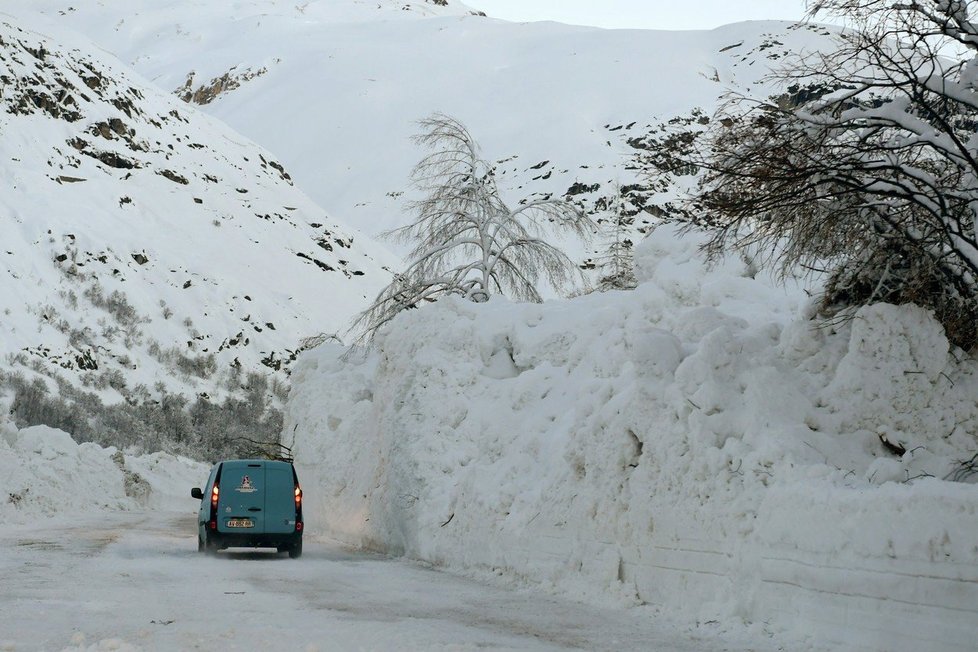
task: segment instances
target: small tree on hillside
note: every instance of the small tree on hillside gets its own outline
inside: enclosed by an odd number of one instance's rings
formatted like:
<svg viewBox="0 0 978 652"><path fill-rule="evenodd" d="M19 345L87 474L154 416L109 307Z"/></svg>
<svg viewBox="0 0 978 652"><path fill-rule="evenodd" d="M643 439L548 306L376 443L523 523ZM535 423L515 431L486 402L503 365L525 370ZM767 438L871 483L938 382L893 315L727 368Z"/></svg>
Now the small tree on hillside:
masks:
<svg viewBox="0 0 978 652"><path fill-rule="evenodd" d="M564 230L587 239L594 231L593 221L570 203L555 199L524 201L513 209L504 202L495 183L494 167L480 157L474 138L458 120L442 114L435 114L419 122L422 130L414 141L432 151L417 164L412 176L415 185L426 197L410 205L417 218L410 225L388 232L387 236L402 242L414 242L407 268L387 286L353 324L367 339L402 310L413 308L451 293L481 303L497 292L522 301L542 301L538 285L543 279L558 290L564 288L579 272L567 256L544 238Z"/></svg>
<svg viewBox="0 0 978 652"><path fill-rule="evenodd" d="M605 238L603 254L596 261L599 274L597 289L603 291L619 289L633 289L638 285L634 274L633 253L633 242L630 236L634 218L625 213L621 185L616 183L613 187L613 195L608 199L606 207L607 220L601 227Z"/></svg>
<svg viewBox="0 0 978 652"><path fill-rule="evenodd" d="M712 124L698 201L718 226L712 251L760 249L787 272L800 265L829 271L824 307L831 310L881 301L896 303L912 302L933 309L954 343L972 349L978 342L978 236L975 229L978 210L978 26L969 19L976 2L959 0L921 0L899 3L888 0L823 0L813 4L812 15L832 14L847 19L853 28L840 34L838 51L800 57L780 75L789 92L766 103L736 98Z"/></svg>

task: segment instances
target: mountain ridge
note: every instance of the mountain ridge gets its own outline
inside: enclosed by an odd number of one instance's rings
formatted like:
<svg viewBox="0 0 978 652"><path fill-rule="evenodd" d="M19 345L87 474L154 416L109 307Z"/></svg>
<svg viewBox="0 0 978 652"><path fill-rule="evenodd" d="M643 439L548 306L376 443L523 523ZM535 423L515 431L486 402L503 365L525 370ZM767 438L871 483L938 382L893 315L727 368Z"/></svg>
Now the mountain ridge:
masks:
<svg viewBox="0 0 978 652"><path fill-rule="evenodd" d="M833 28L815 24L752 21L704 31L608 30L555 23L513 23L471 15L462 4L450 3L447 14L401 11L415 20L387 20L396 2L377 3L384 9L354 24L338 18L362 5L352 0L329 3L332 12L300 22L293 7L269 1L261 4L267 15L259 22L245 20L233 8L215 9L199 22L188 26L186 0L171 0L152 16L137 12L126 21L131 31L137 23L141 34L176 33L183 46L171 49L158 39L134 38L111 26L112 2L59 16L67 0L42 0L37 7L93 37L163 87L207 102L204 109L277 152L319 203L371 234L405 225L410 201L418 198L408 176L420 154L410 142L418 121L436 111L449 114L465 123L483 149L484 158L497 162L497 175L505 197L513 203L529 196L567 196L601 217L617 185L625 188L638 237L671 211L676 192L690 181L672 178L668 184L657 183L636 160L643 152L634 145L643 139L663 140L673 118L687 118L696 108L708 117L729 90L767 95L778 91L764 76L788 54L828 47ZM594 252L579 243L567 242L573 256L580 261Z"/></svg>

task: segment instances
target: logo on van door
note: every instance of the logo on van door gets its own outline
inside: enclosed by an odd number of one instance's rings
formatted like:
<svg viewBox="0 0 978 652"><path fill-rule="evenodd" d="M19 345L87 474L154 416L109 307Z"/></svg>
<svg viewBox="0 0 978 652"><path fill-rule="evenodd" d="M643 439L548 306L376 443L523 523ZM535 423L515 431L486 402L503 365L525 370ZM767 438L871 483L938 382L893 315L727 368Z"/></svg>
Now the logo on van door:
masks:
<svg viewBox="0 0 978 652"><path fill-rule="evenodd" d="M251 481L249 476L245 475L242 479L241 484L235 490L242 493L252 493L256 491L256 490Z"/></svg>

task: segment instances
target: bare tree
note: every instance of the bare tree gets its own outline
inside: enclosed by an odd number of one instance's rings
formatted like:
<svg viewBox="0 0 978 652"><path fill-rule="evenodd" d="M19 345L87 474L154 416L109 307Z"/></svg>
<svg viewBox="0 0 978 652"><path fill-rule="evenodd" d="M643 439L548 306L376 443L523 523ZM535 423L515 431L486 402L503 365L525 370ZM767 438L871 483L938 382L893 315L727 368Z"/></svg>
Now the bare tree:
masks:
<svg viewBox="0 0 978 652"><path fill-rule="evenodd" d="M959 0L922 0L900 3L889 0L825 0L811 5L811 16L834 15L848 20L850 28L839 33L838 50L799 57L777 75L788 85L786 94L766 102L734 97L713 123L701 165L705 167L697 200L711 214L718 229L711 244L714 253L731 248L765 250L784 273L801 266L826 270L830 276L823 304L829 310L879 301L914 302L934 310L954 342L968 350L978 344L978 239L975 231L978 208L978 101L975 66L978 49L978 26L969 19L975 2Z"/></svg>
<svg viewBox="0 0 978 652"><path fill-rule="evenodd" d="M476 302L484 302L494 293L506 294L518 300L540 302L542 298L538 287L542 279L559 291L580 274L568 256L545 239L563 230L588 239L595 229L592 220L570 203L555 199L523 201L513 209L504 202L496 185L494 168L480 156L477 144L463 124L448 115L435 114L419 122L422 131L414 141L431 151L414 167L413 182L426 197L410 205L417 219L411 224L386 234L397 241L416 243L410 253L407 266L356 320L353 329L361 329L367 339L400 312L452 293Z"/></svg>

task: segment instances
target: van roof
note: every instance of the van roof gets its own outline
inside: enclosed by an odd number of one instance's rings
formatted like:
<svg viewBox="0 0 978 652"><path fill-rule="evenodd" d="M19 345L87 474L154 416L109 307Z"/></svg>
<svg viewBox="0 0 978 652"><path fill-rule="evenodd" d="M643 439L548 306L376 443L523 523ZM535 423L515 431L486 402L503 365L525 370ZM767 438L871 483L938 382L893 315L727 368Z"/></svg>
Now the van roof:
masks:
<svg viewBox="0 0 978 652"><path fill-rule="evenodd" d="M215 462L215 464L235 465L247 465L251 464L270 465L283 465L291 467L293 465L288 462L276 460L258 459L232 459Z"/></svg>

